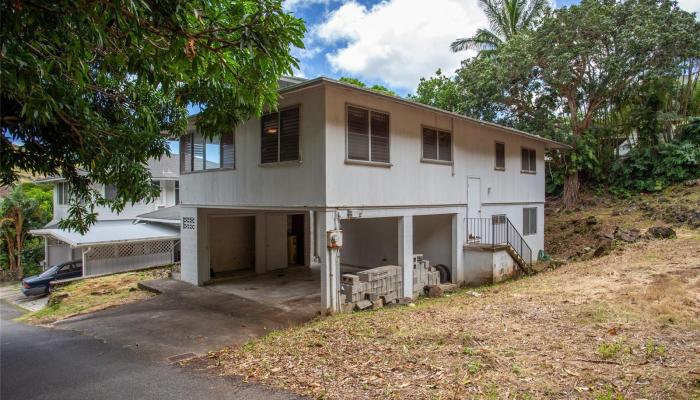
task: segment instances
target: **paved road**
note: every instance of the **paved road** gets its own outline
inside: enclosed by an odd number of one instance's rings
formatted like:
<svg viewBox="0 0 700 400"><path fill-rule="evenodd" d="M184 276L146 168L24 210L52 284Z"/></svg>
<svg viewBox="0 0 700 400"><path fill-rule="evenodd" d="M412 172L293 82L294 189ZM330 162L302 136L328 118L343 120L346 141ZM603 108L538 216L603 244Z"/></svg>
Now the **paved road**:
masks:
<svg viewBox="0 0 700 400"><path fill-rule="evenodd" d="M22 313L17 308L0 300L0 398L4 400L23 399L98 399L102 400L121 399L260 399L268 400L297 398L289 394L275 391L256 385L245 384L238 380L220 378L194 372L163 363L155 362L134 351L68 330L50 329L14 323L10 320Z"/></svg>

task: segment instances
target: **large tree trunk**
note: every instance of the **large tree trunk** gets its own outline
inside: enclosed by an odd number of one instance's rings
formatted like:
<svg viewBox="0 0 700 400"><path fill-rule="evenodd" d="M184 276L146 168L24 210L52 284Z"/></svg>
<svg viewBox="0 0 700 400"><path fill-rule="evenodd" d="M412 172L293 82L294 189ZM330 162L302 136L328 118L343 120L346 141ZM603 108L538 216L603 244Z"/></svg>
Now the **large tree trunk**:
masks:
<svg viewBox="0 0 700 400"><path fill-rule="evenodd" d="M568 208L572 208L578 203L579 197L580 181L579 183L578 171L576 171L566 176L564 184L564 189L562 198L564 205Z"/></svg>

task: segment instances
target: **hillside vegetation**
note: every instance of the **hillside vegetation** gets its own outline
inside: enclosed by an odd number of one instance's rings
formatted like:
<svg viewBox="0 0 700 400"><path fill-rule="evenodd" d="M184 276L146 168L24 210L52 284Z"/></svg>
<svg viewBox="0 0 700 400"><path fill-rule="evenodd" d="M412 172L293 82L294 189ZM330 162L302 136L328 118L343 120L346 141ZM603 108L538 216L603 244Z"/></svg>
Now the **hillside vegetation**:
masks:
<svg viewBox="0 0 700 400"><path fill-rule="evenodd" d="M596 200L572 213L550 211L547 243L555 257L572 258L567 264L555 263L540 274L488 287L465 289L440 299L420 299L414 307L399 307L337 315L294 328L278 331L240 347L224 348L192 363L191 367L203 368L217 374L235 375L317 398L385 398L404 399L502 398L689 399L700 395L700 232L685 223L676 225L676 239L644 239L644 230L663 221L666 208L697 205L698 188L678 187L664 194L668 202L650 196L638 201ZM640 238L630 244L613 238L609 253L597 257L574 255L581 246L589 247L616 225L625 230L640 227ZM598 221L579 233L571 233L592 214Z"/></svg>

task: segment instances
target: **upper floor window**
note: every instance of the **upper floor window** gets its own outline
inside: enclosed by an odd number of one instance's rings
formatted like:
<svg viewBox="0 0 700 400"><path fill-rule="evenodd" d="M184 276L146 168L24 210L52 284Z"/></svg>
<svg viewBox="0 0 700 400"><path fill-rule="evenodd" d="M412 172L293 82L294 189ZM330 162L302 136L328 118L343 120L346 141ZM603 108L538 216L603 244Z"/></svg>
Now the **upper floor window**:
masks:
<svg viewBox="0 0 700 400"><path fill-rule="evenodd" d="M347 128L347 158L351 160L366 161L382 163L390 163L390 118L388 113L365 109L354 106L347 106L346 114Z"/></svg>
<svg viewBox="0 0 700 400"><path fill-rule="evenodd" d="M537 210L536 206L531 208L523 208L523 235L532 235L537 233Z"/></svg>
<svg viewBox="0 0 700 400"><path fill-rule="evenodd" d="M69 203L70 197L70 187L68 182L56 182L57 204L60 205L65 205Z"/></svg>
<svg viewBox="0 0 700 400"><path fill-rule="evenodd" d="M277 112L265 115L261 119L261 164L274 163L289 161L296 161L300 160L299 144L300 138L300 110L299 106L288 108Z"/></svg>
<svg viewBox="0 0 700 400"><path fill-rule="evenodd" d="M180 160L180 168L182 173L206 170L212 170L226 168L234 168L235 162L234 134L230 133L209 139L204 138L200 133L191 133L181 137L179 146Z"/></svg>
<svg viewBox="0 0 700 400"><path fill-rule="evenodd" d="M536 152L534 149L522 148L522 163L521 172L534 173L536 172Z"/></svg>
<svg viewBox="0 0 700 400"><path fill-rule="evenodd" d="M498 170L505 170L505 144L501 142L495 142L495 169Z"/></svg>
<svg viewBox="0 0 700 400"><path fill-rule="evenodd" d="M422 158L425 160L430 160L450 162L452 161L452 132L427 127L423 127L422 134Z"/></svg>
<svg viewBox="0 0 700 400"><path fill-rule="evenodd" d="M175 203L176 205L180 204L180 194L179 181L175 181L174 184L174 189Z"/></svg>
<svg viewBox="0 0 700 400"><path fill-rule="evenodd" d="M117 188L114 184L109 184L104 186L104 198L107 200L112 200L116 199L117 195Z"/></svg>

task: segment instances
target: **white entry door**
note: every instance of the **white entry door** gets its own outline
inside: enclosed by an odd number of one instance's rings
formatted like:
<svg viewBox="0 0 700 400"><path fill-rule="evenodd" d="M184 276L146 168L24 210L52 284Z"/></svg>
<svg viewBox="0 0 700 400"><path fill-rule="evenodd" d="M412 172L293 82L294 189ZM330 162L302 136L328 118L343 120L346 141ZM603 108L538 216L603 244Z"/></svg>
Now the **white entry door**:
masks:
<svg viewBox="0 0 700 400"><path fill-rule="evenodd" d="M467 198L468 214L468 218L481 218L481 185L480 178L476 177L468 177L468 185L467 189L468 193Z"/></svg>
<svg viewBox="0 0 700 400"><path fill-rule="evenodd" d="M266 217L267 226L266 233L266 247L267 253L266 257L267 263L267 271L288 267L287 250L287 215L281 214L269 213Z"/></svg>

